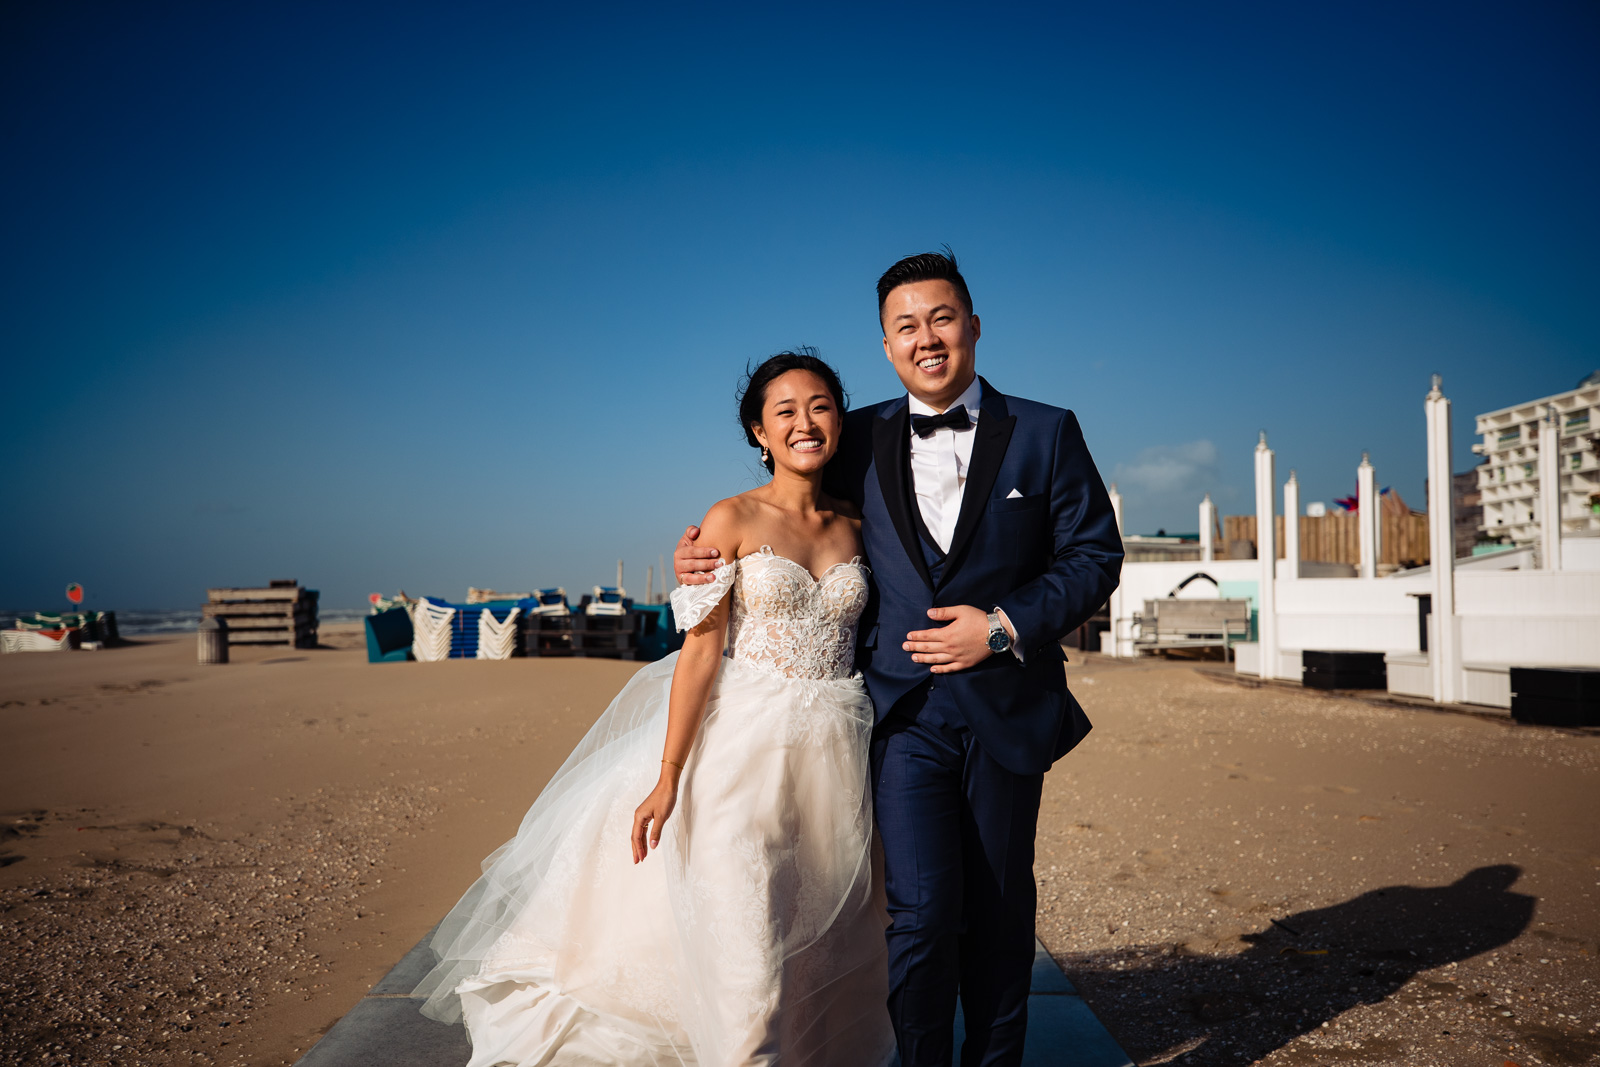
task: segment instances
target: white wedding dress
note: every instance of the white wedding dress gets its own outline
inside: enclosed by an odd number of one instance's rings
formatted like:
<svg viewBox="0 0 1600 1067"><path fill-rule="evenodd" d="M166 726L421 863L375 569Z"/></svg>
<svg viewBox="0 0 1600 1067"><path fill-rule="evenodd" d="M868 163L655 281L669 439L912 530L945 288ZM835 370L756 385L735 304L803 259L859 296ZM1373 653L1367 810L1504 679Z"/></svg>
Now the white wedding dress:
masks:
<svg viewBox="0 0 1600 1067"><path fill-rule="evenodd" d="M469 1067L692 1064L701 1066L878 1067L892 1058L894 1039L887 1012L886 916L873 874L868 753L873 708L852 663L856 624L868 599L867 571L858 558L814 578L804 567L766 548L715 570L712 584L676 589L672 601L680 629L696 626L732 591L728 645L659 847L642 863L632 864L629 838L633 813L657 781L675 654L638 671L541 793L513 839L485 859L483 875L445 919L431 942L441 961L418 988L428 1016L450 1022L464 1018L474 1048Z"/></svg>

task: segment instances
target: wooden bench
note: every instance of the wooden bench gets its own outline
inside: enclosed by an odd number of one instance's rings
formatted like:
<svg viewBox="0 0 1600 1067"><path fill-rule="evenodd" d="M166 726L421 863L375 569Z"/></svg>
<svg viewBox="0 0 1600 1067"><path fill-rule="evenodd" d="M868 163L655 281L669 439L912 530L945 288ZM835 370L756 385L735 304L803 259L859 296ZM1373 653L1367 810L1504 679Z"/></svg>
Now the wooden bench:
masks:
<svg viewBox="0 0 1600 1067"><path fill-rule="evenodd" d="M1247 638L1250 626L1250 601L1246 599L1182 599L1168 598L1145 600L1143 613L1134 617L1141 632L1134 642L1136 648L1151 651L1174 648L1223 647L1226 657L1233 644Z"/></svg>

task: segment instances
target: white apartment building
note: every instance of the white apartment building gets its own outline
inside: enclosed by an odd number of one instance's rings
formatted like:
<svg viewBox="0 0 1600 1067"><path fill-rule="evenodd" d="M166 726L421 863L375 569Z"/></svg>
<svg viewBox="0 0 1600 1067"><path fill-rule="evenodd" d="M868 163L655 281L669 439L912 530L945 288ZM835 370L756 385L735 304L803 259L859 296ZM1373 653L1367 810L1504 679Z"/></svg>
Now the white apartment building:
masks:
<svg viewBox="0 0 1600 1067"><path fill-rule="evenodd" d="M1560 518L1563 533L1600 531L1600 373L1596 370L1573 390L1476 416L1476 431L1482 439L1472 450L1486 459L1477 470L1483 510L1481 531L1491 538L1517 544L1531 544L1539 539L1538 497L1540 429L1552 408L1556 426L1559 480L1561 489Z"/></svg>

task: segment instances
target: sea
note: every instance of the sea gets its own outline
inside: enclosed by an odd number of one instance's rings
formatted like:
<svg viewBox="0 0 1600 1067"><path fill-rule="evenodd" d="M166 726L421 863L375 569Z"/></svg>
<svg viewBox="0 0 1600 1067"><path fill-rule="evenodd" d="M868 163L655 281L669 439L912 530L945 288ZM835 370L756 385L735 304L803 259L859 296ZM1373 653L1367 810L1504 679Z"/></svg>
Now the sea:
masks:
<svg viewBox="0 0 1600 1067"><path fill-rule="evenodd" d="M195 631L201 618L201 610L196 608L167 610L115 610L118 634L125 637L190 632ZM358 622L369 613L368 609L319 608L319 623ZM0 609L0 629L14 628L18 616L34 612L12 609ZM113 610L96 608L92 610Z"/></svg>

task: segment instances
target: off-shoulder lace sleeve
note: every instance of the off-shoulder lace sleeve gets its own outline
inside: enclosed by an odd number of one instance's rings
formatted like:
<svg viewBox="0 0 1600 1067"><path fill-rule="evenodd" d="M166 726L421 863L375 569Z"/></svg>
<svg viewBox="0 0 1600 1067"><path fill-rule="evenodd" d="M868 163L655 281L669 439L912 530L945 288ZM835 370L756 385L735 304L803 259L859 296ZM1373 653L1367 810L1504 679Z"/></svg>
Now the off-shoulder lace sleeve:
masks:
<svg viewBox="0 0 1600 1067"><path fill-rule="evenodd" d="M677 629L681 631L690 630L704 620L724 598L733 585L736 566L733 562L724 562L711 572L714 581L701 585L680 585L671 592L670 597Z"/></svg>

